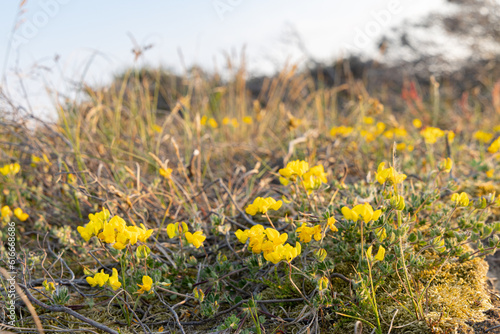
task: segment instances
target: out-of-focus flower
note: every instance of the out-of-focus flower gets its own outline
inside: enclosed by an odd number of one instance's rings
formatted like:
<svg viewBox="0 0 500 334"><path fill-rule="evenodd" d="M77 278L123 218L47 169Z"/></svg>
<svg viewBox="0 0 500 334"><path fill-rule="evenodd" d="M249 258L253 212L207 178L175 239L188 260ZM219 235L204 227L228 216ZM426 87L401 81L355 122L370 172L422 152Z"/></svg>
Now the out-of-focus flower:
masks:
<svg viewBox="0 0 500 334"><path fill-rule="evenodd" d="M440 170L445 172L448 173L450 172L453 166L453 162L449 157L445 159L439 164L439 168Z"/></svg>
<svg viewBox="0 0 500 334"><path fill-rule="evenodd" d="M468 206L470 201L468 196L467 193L463 192L459 194L458 193L454 193L451 197L451 201L455 203L456 205L457 206L462 207L466 207Z"/></svg>
<svg viewBox="0 0 500 334"><path fill-rule="evenodd" d="M437 140L445 135L444 131L438 128L434 127L426 127L426 128L420 131L420 133L424 138L425 143L429 144L433 144L437 142Z"/></svg>
<svg viewBox="0 0 500 334"><path fill-rule="evenodd" d="M354 129L351 127L341 126L337 126L339 127L333 127L330 131L330 135L334 137L337 136L347 137L348 136L352 133Z"/></svg>

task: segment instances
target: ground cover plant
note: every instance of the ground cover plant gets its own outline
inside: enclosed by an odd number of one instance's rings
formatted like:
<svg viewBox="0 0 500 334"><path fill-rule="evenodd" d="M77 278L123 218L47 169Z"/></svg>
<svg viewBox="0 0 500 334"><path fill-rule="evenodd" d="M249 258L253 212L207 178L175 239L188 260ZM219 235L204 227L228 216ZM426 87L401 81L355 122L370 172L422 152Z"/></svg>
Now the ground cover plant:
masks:
<svg viewBox="0 0 500 334"><path fill-rule="evenodd" d="M486 256L494 254L500 244L498 165L500 145L499 87L492 84L477 88L473 94L455 102L442 96L436 79L429 91L423 91L410 79L396 92L379 87L370 90L354 79L330 88L291 67L264 82L257 97L248 93L243 65L225 82L196 70L188 72L182 83L174 81L167 88L159 84L162 70L130 69L109 87L85 89L86 99L58 104L58 123L49 125L6 101L0 127L1 266L7 269L14 254L17 289L14 320L6 310L10 302L8 274L2 271L2 328L12 332L76 331L120 333L471 333L484 326L493 333L497 324L499 297L488 282ZM170 106L169 110L157 109L160 97Z"/></svg>

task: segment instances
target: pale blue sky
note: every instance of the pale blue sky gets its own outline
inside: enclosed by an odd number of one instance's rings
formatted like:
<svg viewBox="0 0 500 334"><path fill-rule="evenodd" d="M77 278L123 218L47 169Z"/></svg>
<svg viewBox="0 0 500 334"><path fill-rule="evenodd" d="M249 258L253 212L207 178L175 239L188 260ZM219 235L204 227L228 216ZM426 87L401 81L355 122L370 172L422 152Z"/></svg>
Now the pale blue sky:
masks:
<svg viewBox="0 0 500 334"><path fill-rule="evenodd" d="M87 77L88 82L101 83L108 81L110 74L133 64L132 43L127 33L131 33L141 45L154 45L138 63L164 66L182 71L178 50L181 50L187 65L197 63L212 71L215 63L219 69L224 67L224 52L235 52L239 55L244 45L250 69L256 72L270 72L279 68L287 59L298 63L305 57L296 46L283 41L291 25L302 37L306 48L318 60L329 61L347 50L371 51L375 41L368 43L360 35L379 30L384 31L408 18L413 18L440 7L443 0L342 0L324 1L316 0L167 0L161 1L145 0L141 1L53 0L27 0L12 41L11 31L16 18L20 1L10 0L0 0L0 69L3 75L4 63L7 68L9 88L13 90L12 70L17 67L31 80L28 85L32 90L39 82L57 89L63 89L69 79L78 81L93 53L100 53L92 61ZM33 64L45 66L53 72L38 70L33 73ZM59 65L55 67L53 59L56 54L60 56ZM33 95L44 94L40 85ZM8 51L9 39L14 46ZM382 12L390 15L385 17Z"/></svg>

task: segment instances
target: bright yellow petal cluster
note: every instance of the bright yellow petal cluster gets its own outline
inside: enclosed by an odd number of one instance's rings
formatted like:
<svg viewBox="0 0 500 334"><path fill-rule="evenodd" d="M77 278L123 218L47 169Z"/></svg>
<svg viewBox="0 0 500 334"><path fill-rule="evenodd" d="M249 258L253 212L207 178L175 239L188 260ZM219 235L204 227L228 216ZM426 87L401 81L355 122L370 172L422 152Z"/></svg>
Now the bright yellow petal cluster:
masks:
<svg viewBox="0 0 500 334"><path fill-rule="evenodd" d="M393 185L398 184L404 181L407 177L406 175L402 173L398 173L393 167L385 168L385 163L383 162L379 164L376 174L376 177L377 181L381 184L385 183L387 181L391 184Z"/></svg>
<svg viewBox="0 0 500 334"><path fill-rule="evenodd" d="M329 217L327 221L327 225L330 230L332 230L332 232L337 232L338 230L338 229L335 225L336 221L334 217Z"/></svg>
<svg viewBox="0 0 500 334"><path fill-rule="evenodd" d="M290 262L301 253L301 243L297 242L295 247L293 247L289 244L281 245L277 246L273 251L268 253L263 253L266 260L276 264L283 260Z"/></svg>
<svg viewBox="0 0 500 334"><path fill-rule="evenodd" d="M274 199L270 197L267 198L257 197L252 204L249 205L245 210L247 214L251 215L255 215L260 212L265 214L268 210L272 209L273 210L280 210L278 209L282 207L282 202L281 200L277 201Z"/></svg>
<svg viewBox="0 0 500 334"><path fill-rule="evenodd" d="M458 193L454 193L451 197L451 201L455 203L458 206L462 207L466 207L468 206L470 201L468 196L467 193L463 192L459 194Z"/></svg>
<svg viewBox="0 0 500 334"><path fill-rule="evenodd" d="M14 163L12 164L7 164L0 168L0 173L5 176L9 175L13 175L17 174L20 170L20 166L18 163Z"/></svg>
<svg viewBox="0 0 500 334"><path fill-rule="evenodd" d="M204 233L201 231L196 231L195 233L187 232L185 234L186 240L191 244L198 248L201 246L203 242L206 238L202 233Z"/></svg>
<svg viewBox="0 0 500 334"><path fill-rule="evenodd" d="M453 166L453 162L449 157L445 159L439 164L439 168L440 170L445 172L448 173L450 172Z"/></svg>
<svg viewBox="0 0 500 334"><path fill-rule="evenodd" d="M351 209L347 207L342 207L341 211L345 219L354 221L355 222L360 219L367 223L372 220L374 221L378 219L381 214L381 210L374 211L371 205L367 203L359 204Z"/></svg>
<svg viewBox="0 0 500 334"><path fill-rule="evenodd" d="M303 223L301 226L296 229L296 232L299 233L299 239L301 242L308 243L312 240L312 236L317 241L321 240L321 226L317 225L313 227L308 227L306 223Z"/></svg>
<svg viewBox="0 0 500 334"><path fill-rule="evenodd" d="M300 160L297 160L289 162L285 168L279 170L279 174L283 176L285 178L292 181L295 181L297 177L302 177L309 169L309 165L306 161Z"/></svg>
<svg viewBox="0 0 500 334"><path fill-rule="evenodd" d="M303 176L303 184L305 188L309 193L310 191L318 189L321 185L323 183L327 183L326 173L325 173L323 165L318 165L309 169Z"/></svg>
<svg viewBox="0 0 500 334"><path fill-rule="evenodd" d="M334 137L337 136L347 137L348 136L352 133L354 129L351 127L341 126L337 126L339 127L333 127L330 131L330 135Z"/></svg>
<svg viewBox="0 0 500 334"><path fill-rule="evenodd" d="M167 169L161 168L159 170L159 174L163 177L167 179L170 179L171 177L172 171L174 171L170 168L165 168Z"/></svg>
<svg viewBox="0 0 500 334"><path fill-rule="evenodd" d="M386 250L385 249L383 246L379 246L379 248L377 253L373 258L372 251L372 246L370 246L366 252L368 259L372 260L383 261L384 259Z"/></svg>
<svg viewBox="0 0 500 334"><path fill-rule="evenodd" d="M7 206L3 206L0 210L1 216L3 218L12 216L12 211L9 206L5 205Z"/></svg>
<svg viewBox="0 0 500 334"><path fill-rule="evenodd" d="M142 294L151 290L152 289L153 282L152 278L146 275L147 276L143 276L142 281L143 284L136 284L138 285L140 289L137 292L137 293ZM153 291L149 292L151 293Z"/></svg>
<svg viewBox="0 0 500 334"><path fill-rule="evenodd" d="M97 286L98 284L101 288L107 282L109 278L109 274L105 274L103 269L98 273L93 276L95 277L90 277L90 276L86 278L87 283L93 287Z"/></svg>
<svg viewBox="0 0 500 334"><path fill-rule="evenodd" d="M16 208L14 211L14 215L21 221L23 222L27 220L29 217L30 216L26 213L20 208Z"/></svg>
<svg viewBox="0 0 500 334"><path fill-rule="evenodd" d="M480 130L478 130L473 134L473 138L483 143L487 143L491 141L493 138L494 134Z"/></svg>
<svg viewBox="0 0 500 334"><path fill-rule="evenodd" d="M187 224L184 222L178 222L174 224L169 224L167 227L167 233L170 239L172 238L184 235L188 243L192 244L198 249L206 238L207 237L203 236L203 231L197 231L193 233L189 232Z"/></svg>
<svg viewBox="0 0 500 334"><path fill-rule="evenodd" d="M434 127L426 127L426 128L420 131L420 133L424 138L425 143L429 144L433 144L437 142L437 140L445 135L444 131L438 128Z"/></svg>
<svg viewBox="0 0 500 334"><path fill-rule="evenodd" d="M147 229L142 223L140 227L134 226L127 226L125 221L120 216L114 216L110 219L109 210L103 209L103 211L89 215L89 222L84 227L80 225L77 229L80 234L85 241L89 241L93 236L97 236L101 240L106 243L113 244L113 248L118 249L123 249L129 244L133 245L137 243L137 241L145 242L151 235L153 231L152 229Z"/></svg>
<svg viewBox="0 0 500 334"><path fill-rule="evenodd" d="M270 228L264 229L263 225L256 225L251 228L243 231L239 229L234 233L241 243L245 243L249 239L249 247L252 252L258 254L263 252L265 259L276 264L281 260L285 260L289 262L294 258L299 255L301 251L300 245L298 242L295 247L285 243L288 238L288 234L284 233L280 234L277 230Z"/></svg>
<svg viewBox="0 0 500 334"><path fill-rule="evenodd" d="M172 223L167 225L167 236L168 234L169 238L173 238L177 236L185 234L187 231L188 233L188 227L186 223L184 222L177 222L176 224Z"/></svg>
<svg viewBox="0 0 500 334"><path fill-rule="evenodd" d="M488 152L493 153L495 153L499 151L500 149L500 137L499 137L489 146L488 151Z"/></svg>

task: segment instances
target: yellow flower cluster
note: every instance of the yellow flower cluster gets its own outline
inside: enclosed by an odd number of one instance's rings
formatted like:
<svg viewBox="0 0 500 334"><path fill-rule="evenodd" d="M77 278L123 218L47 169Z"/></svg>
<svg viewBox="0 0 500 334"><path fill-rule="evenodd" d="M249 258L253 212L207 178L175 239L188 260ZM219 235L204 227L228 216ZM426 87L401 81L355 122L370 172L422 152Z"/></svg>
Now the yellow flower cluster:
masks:
<svg viewBox="0 0 500 334"><path fill-rule="evenodd" d="M19 220L23 222L27 220L29 217L30 216L26 213L20 208L15 208L13 213L9 206L5 205L7 206L3 206L0 210L1 218L6 218L11 216L14 214Z"/></svg>
<svg viewBox="0 0 500 334"><path fill-rule="evenodd" d="M198 249L202 244L206 238L201 231L197 231L193 233L189 232L187 224L184 222L178 222L174 224L167 224L167 233L170 239L172 238L184 235L188 243L192 244Z"/></svg>
<svg viewBox="0 0 500 334"><path fill-rule="evenodd" d="M359 204L355 206L351 209L345 206L341 210L342 213L345 219L354 221L355 222L360 219L367 223L372 220L374 221L378 219L381 214L381 210L374 211L371 205L367 203Z"/></svg>
<svg viewBox="0 0 500 334"><path fill-rule="evenodd" d="M203 127L204 126L208 123L209 126L213 128L217 128L218 126L218 125L217 121L213 118L209 118L205 115L201 118L200 123Z"/></svg>
<svg viewBox="0 0 500 334"><path fill-rule="evenodd" d="M14 163L12 164L7 164L0 168L0 173L5 176L9 175L13 175L17 174L20 170L20 166L18 163Z"/></svg>
<svg viewBox="0 0 500 334"><path fill-rule="evenodd" d="M330 131L330 135L334 137L337 136L347 137L348 136L353 132L353 127L339 126L337 127L333 127Z"/></svg>
<svg viewBox="0 0 500 334"><path fill-rule="evenodd" d="M248 205L249 206L245 209L246 213L253 216L260 212L261 213L266 214L268 210L275 210L275 211L280 209L282 205L282 201L281 200L277 201L274 199L270 197L267 198L257 197L252 204Z"/></svg>
<svg viewBox="0 0 500 334"><path fill-rule="evenodd" d="M110 277L109 274L104 274L104 270L102 270L94 275L94 277L90 277L90 276L86 278L87 283L93 287L97 286L98 284L101 288L105 284L107 283L113 290L116 290L121 287L121 284L118 279L118 274L117 269L113 268L112 270L112 274Z"/></svg>
<svg viewBox="0 0 500 334"><path fill-rule="evenodd" d="M453 162L449 157L445 159L439 164L439 168L440 170L445 172L448 173L450 172L453 166Z"/></svg>
<svg viewBox="0 0 500 334"><path fill-rule="evenodd" d="M383 261L384 259L386 250L385 249L382 245L380 245L377 253L374 257L372 254L372 246L370 246L366 252L368 259L372 260Z"/></svg>
<svg viewBox="0 0 500 334"><path fill-rule="evenodd" d="M457 205L455 206L466 207L468 206L470 201L468 196L467 193L463 192L459 194L458 193L454 193L451 198L451 201L455 203Z"/></svg>
<svg viewBox="0 0 500 334"><path fill-rule="evenodd" d="M299 239L301 242L308 243L311 241L313 236L316 241L322 240L321 239L322 235L321 234L321 226L317 225L313 227L308 227L306 223L303 223L301 226L296 229L296 232L299 233Z"/></svg>
<svg viewBox="0 0 500 334"><path fill-rule="evenodd" d="M434 127L426 127L426 128L420 131L420 133L424 138L425 143L429 144L433 144L437 142L437 140L445 135L444 131L438 128Z"/></svg>
<svg viewBox="0 0 500 334"><path fill-rule="evenodd" d="M322 165L318 165L311 168L309 168L309 164L305 161L301 160L294 160L296 161L289 162L285 168L279 170L279 174L283 177L280 177L280 181L284 186L288 185L290 181L295 182L298 178L302 178L302 183L304 187L309 193L313 190L318 189L322 183L327 183L326 174Z"/></svg>
<svg viewBox="0 0 500 334"><path fill-rule="evenodd" d="M285 243L288 238L288 234L285 233L281 234L276 230L272 228L263 229L265 228L261 225L256 225L251 228L243 231L239 228L235 233L236 236L241 243L246 243L249 239L249 247L253 253L258 254L263 252L265 259L275 264L282 260L291 261L301 253L301 245L297 242L295 247Z"/></svg>
<svg viewBox="0 0 500 334"><path fill-rule="evenodd" d="M491 141L492 140L494 135L491 133L480 130L478 130L473 134L473 138L483 143L487 143Z"/></svg>
<svg viewBox="0 0 500 334"><path fill-rule="evenodd" d="M171 177L172 171L174 171L170 168L165 168L167 169L161 168L159 170L159 174L163 177L167 179L170 179Z"/></svg>
<svg viewBox="0 0 500 334"><path fill-rule="evenodd" d="M147 230L142 223L141 227L133 226L127 226L125 221L120 216L114 216L110 219L110 214L108 210L104 209L102 211L95 214L89 214L89 222L84 227L80 226L77 229L80 234L85 241L89 241L94 235L104 242L110 244L114 244L113 248L121 250L125 248L128 244L133 245L137 243L137 241L145 242L151 235L153 231L152 229Z"/></svg>
<svg viewBox="0 0 500 334"><path fill-rule="evenodd" d="M310 191L318 189L321 185L322 183L326 183L328 182L326 176L323 165L317 165L308 170L303 176L303 184L305 188L309 193Z"/></svg>
<svg viewBox="0 0 500 334"><path fill-rule="evenodd" d="M142 285L140 284L136 284L138 285L140 289L137 292L137 293L142 294L151 290L152 288L153 282L152 278L146 275L147 276L143 276L142 281ZM149 292L152 293L152 292L153 291Z"/></svg>
<svg viewBox="0 0 500 334"><path fill-rule="evenodd" d="M379 164L376 174L376 177L377 181L381 184L385 183L387 181L391 184L393 185L398 184L402 182L406 179L407 175L400 173L398 173L393 167L385 168L385 163L383 162Z"/></svg>
<svg viewBox="0 0 500 334"><path fill-rule="evenodd" d="M489 146L488 151L488 152L493 153L495 153L499 151L500 149L500 137L499 137Z"/></svg>

